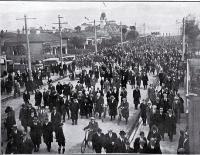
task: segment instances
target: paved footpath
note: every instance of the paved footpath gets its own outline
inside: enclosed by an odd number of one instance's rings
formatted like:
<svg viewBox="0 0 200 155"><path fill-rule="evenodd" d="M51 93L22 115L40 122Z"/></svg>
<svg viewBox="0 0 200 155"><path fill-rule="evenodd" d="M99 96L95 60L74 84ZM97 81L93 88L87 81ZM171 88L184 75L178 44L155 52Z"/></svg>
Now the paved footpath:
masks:
<svg viewBox="0 0 200 155"><path fill-rule="evenodd" d="M80 148L82 140L83 141L85 133L82 129L89 123L89 119L83 118L81 119L79 116L78 125L71 125L71 120L66 120L66 121L63 126L64 136L65 134L66 140L66 153L64 154L79 153L81 152ZM111 129L118 134L120 130L123 130L128 133L131 129L133 125L137 120L137 118L139 114L139 110L135 110L134 107L132 94L133 90L132 90L130 85L127 85L127 90L128 94L127 98L129 103L129 115L130 113L129 121L127 125L125 124L125 120L122 120L118 126L117 121L118 120L110 121L110 118L107 113L107 115L104 121L97 119L99 126L105 134L110 129ZM13 99L6 101L2 104L3 108L1 110L2 114L3 114L6 106L11 106L14 108L16 116L17 122L17 124L20 124L19 119L19 111L23 101L22 97L14 99ZM54 140L52 144L52 149L50 153L50 154L54 154L57 153L58 146L55 139ZM42 154L47 153L45 143L44 145L43 141L40 147L40 151L36 153L38 154ZM73 81L70 81L69 78L66 78L59 80L61 83L66 82L66 83L71 82L74 86L77 82L77 80ZM147 95L147 90L143 90L143 86L141 89L141 93L142 99L144 98L145 99ZM30 103L34 104L34 95L31 95ZM94 152L92 150L87 148L85 153L90 153ZM155 77L149 76L150 83L153 83L152 82L154 78ZM98 82L96 87L100 87L100 83ZM4 143L3 147L5 150L6 144L6 143ZM57 85L57 81L52 84ZM4 142L5 142L5 137L2 137ZM44 87L48 87L43 85L42 90ZM104 96L105 102L106 104L106 99ZM6 134L3 131L2 134ZM2 116L3 119L3 115Z"/></svg>
<svg viewBox="0 0 200 155"><path fill-rule="evenodd" d="M173 136L173 141L171 142L170 143L169 138L166 132L165 135L165 141L161 141L160 144L162 153L165 154L176 154L177 152L178 143L180 135L180 130L184 130L186 127L186 118L184 114L181 114L181 116L180 123L177 123L176 128L176 135ZM131 144L131 148L133 146L134 142L134 141L138 136L139 138L139 135L140 131L144 131L146 137L147 137L149 130L149 125L144 126L143 124L142 126L142 119L140 118L138 125L138 127L134 129L130 137ZM180 89L179 92L183 99L184 99L184 93L183 89Z"/></svg>

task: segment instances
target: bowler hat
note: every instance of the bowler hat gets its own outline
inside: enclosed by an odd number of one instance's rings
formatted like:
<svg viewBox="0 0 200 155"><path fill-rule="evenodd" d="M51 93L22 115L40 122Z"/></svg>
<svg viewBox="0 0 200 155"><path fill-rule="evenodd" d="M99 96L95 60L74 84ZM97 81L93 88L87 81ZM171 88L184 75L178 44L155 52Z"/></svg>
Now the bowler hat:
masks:
<svg viewBox="0 0 200 155"><path fill-rule="evenodd" d="M126 135L125 131L121 130L119 134L120 135Z"/></svg>

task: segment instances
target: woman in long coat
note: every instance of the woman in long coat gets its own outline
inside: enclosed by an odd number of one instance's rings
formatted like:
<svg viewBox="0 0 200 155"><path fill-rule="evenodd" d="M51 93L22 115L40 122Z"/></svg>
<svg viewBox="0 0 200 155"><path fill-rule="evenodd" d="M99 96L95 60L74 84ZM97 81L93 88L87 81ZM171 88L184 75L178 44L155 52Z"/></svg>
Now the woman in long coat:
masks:
<svg viewBox="0 0 200 155"><path fill-rule="evenodd" d="M135 74L132 70L130 77L130 81L132 89L135 88Z"/></svg>
<svg viewBox="0 0 200 155"><path fill-rule="evenodd" d="M118 102L113 95L112 95L109 100L108 102L109 110L109 114L111 117L111 122L113 118L114 116L114 120L116 115L117 115L117 110Z"/></svg>
<svg viewBox="0 0 200 155"><path fill-rule="evenodd" d="M77 125L78 116L79 104L77 99L73 99L75 100L71 102L70 105L71 117L72 121L72 125L75 125L73 124Z"/></svg>
<svg viewBox="0 0 200 155"><path fill-rule="evenodd" d="M37 152L38 152L40 147L41 141L42 132L41 128L42 130L41 126L36 117L35 117L33 121L33 124L31 125L31 129L30 133L31 139L34 145L34 151Z"/></svg>
<svg viewBox="0 0 200 155"><path fill-rule="evenodd" d="M95 103L96 103L95 108L95 113L98 113L99 114L99 118L101 118L101 115L103 111L104 100L102 96L101 97L100 93L97 93L97 97Z"/></svg>
<svg viewBox="0 0 200 155"><path fill-rule="evenodd" d="M35 95L35 106L41 106L42 97L42 93L37 89Z"/></svg>

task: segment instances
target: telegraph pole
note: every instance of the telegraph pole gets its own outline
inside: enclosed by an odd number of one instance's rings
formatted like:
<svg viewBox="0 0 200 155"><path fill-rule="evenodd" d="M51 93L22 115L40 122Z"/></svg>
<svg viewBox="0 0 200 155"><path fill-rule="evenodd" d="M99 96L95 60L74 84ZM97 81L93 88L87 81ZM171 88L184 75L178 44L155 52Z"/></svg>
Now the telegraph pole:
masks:
<svg viewBox="0 0 200 155"><path fill-rule="evenodd" d="M182 51L183 49L182 54L182 61L184 61L185 47L185 18L183 18L183 33L182 46Z"/></svg>
<svg viewBox="0 0 200 155"><path fill-rule="evenodd" d="M26 38L27 45L26 43L27 46L28 60L29 76L29 78L32 79L32 75L31 60L30 48L29 43L28 30L27 26L28 28L27 23L27 19L37 19L35 18L27 18L25 14L24 17L25 18L15 19L18 20L24 20L25 24L25 28Z"/></svg>
<svg viewBox="0 0 200 155"><path fill-rule="evenodd" d="M94 19L94 24L95 36L95 52L97 55L97 36L96 27L96 23Z"/></svg>
<svg viewBox="0 0 200 155"><path fill-rule="evenodd" d="M121 46L123 44L123 40L122 31L122 23L120 21L120 29L121 41Z"/></svg>
<svg viewBox="0 0 200 155"><path fill-rule="evenodd" d="M61 18L64 18L59 15L58 16L58 23L52 23L54 24L58 24L59 28L60 44L60 54L61 66L63 66L63 58L62 45L62 29L61 31L62 27L61 25L64 24L68 24L65 22L66 23L61 23ZM67 47L66 46L66 48L67 48Z"/></svg>

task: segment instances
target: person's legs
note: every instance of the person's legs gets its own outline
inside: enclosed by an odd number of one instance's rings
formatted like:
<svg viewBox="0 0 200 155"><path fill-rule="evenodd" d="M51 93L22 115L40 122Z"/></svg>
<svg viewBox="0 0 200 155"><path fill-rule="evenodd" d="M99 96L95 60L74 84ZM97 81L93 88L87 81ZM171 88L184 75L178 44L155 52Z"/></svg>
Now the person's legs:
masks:
<svg viewBox="0 0 200 155"><path fill-rule="evenodd" d="M62 150L62 154L66 153L65 152L65 143L63 141L62 148L63 146Z"/></svg>
<svg viewBox="0 0 200 155"><path fill-rule="evenodd" d="M58 143L59 147L58 148L58 152L60 155L61 151L61 145L59 141Z"/></svg>

